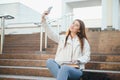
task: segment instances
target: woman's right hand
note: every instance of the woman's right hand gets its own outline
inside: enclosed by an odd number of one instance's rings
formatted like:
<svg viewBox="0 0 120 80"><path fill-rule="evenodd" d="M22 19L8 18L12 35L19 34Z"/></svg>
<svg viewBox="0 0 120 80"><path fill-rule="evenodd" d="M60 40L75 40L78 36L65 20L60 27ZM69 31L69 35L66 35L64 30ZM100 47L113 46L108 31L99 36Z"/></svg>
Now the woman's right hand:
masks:
<svg viewBox="0 0 120 80"><path fill-rule="evenodd" d="M42 15L42 22L45 22L46 21L45 16L49 14L49 12L48 11L44 11L44 13Z"/></svg>

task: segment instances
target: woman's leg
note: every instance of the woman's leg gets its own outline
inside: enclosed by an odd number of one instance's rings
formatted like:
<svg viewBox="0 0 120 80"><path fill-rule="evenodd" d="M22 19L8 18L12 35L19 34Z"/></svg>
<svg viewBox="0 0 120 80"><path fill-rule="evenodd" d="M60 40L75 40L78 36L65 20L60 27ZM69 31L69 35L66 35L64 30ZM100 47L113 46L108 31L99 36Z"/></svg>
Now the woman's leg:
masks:
<svg viewBox="0 0 120 80"><path fill-rule="evenodd" d="M74 80L80 80L80 78L82 75L82 71L81 71L78 69L65 65L62 65L64 66L60 66L62 67L60 68L57 76L57 80L69 80L67 79Z"/></svg>
<svg viewBox="0 0 120 80"><path fill-rule="evenodd" d="M60 69L60 65L56 63L54 59L48 59L46 62L46 66L50 71L55 78L57 77L58 70Z"/></svg>

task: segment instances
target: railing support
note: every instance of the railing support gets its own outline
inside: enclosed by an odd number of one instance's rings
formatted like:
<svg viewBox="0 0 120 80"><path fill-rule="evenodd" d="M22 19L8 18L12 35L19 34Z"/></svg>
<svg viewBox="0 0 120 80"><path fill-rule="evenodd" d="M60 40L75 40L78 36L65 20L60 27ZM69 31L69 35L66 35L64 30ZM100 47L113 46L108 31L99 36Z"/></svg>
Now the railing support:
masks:
<svg viewBox="0 0 120 80"><path fill-rule="evenodd" d="M43 29L41 25L40 30L40 52L42 52L42 42L43 34L43 30L41 29Z"/></svg>
<svg viewBox="0 0 120 80"><path fill-rule="evenodd" d="M5 28L5 20L10 19L14 19L14 17L10 15L2 15L0 16L1 20L1 43L0 48L1 46L0 50L0 54L4 53L3 52L4 40Z"/></svg>
<svg viewBox="0 0 120 80"><path fill-rule="evenodd" d="M1 55L3 53L3 49L4 37L4 31L5 19L4 17L1 17L1 50L0 48L1 52Z"/></svg>
<svg viewBox="0 0 120 80"><path fill-rule="evenodd" d="M47 38L46 27L45 30L45 48L47 48Z"/></svg>

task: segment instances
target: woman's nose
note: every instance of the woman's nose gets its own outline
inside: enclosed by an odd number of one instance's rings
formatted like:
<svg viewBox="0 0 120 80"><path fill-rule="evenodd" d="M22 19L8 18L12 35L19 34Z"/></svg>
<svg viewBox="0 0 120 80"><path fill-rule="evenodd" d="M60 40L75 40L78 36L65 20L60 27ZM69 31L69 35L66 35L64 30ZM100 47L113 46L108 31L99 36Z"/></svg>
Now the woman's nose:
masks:
<svg viewBox="0 0 120 80"><path fill-rule="evenodd" d="M71 26L72 27L74 27L73 23Z"/></svg>

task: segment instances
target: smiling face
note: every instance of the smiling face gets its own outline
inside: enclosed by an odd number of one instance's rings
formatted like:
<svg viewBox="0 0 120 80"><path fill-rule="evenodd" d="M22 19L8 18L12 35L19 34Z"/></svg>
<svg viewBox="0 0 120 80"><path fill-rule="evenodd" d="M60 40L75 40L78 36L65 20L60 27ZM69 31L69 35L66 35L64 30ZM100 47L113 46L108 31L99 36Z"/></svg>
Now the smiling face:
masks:
<svg viewBox="0 0 120 80"><path fill-rule="evenodd" d="M71 31L72 33L76 33L77 36L80 42L81 47L81 51L83 51L84 43L84 39L85 37L88 41L85 30L85 25L83 21L79 19L75 19L73 23L70 25L69 29L66 33L65 45L64 46L65 48L69 35L71 35Z"/></svg>
<svg viewBox="0 0 120 80"><path fill-rule="evenodd" d="M80 32L80 24L76 19L70 26L69 30L74 33Z"/></svg>

